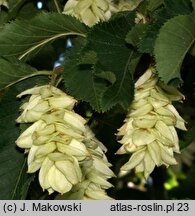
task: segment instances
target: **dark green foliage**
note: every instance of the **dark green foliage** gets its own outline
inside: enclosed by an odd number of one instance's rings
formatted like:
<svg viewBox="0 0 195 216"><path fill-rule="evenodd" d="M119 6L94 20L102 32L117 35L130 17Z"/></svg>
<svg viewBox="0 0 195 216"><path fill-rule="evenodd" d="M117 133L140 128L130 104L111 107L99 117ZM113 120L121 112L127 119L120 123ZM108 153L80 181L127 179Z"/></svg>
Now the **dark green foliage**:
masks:
<svg viewBox="0 0 195 216"><path fill-rule="evenodd" d="M157 62L156 67L158 71L159 76L161 77L163 81L168 82L174 78L180 78L180 69L184 58L186 54L195 41L195 14L188 15L183 15L177 16L171 19L161 28L160 33L155 43L155 47L154 51L156 62Z"/></svg>
<svg viewBox="0 0 195 216"><path fill-rule="evenodd" d="M86 49L92 50L97 53L98 63L102 71L109 71L113 73L116 77L116 81L112 85L108 87L102 98L101 104L103 112L111 108L115 105L119 103L123 107L127 109L129 105L133 98L133 86L132 75L134 71L130 71L128 66L134 56L134 50L132 47L128 47L125 43L125 39L126 35L133 24L135 16L133 12L129 14L125 14L114 19L107 23L103 23L94 27L88 35L88 43Z"/></svg>
<svg viewBox="0 0 195 216"><path fill-rule="evenodd" d="M80 35L84 36L87 32L87 28L73 17L67 16L61 14L55 13L42 13L29 20L24 19L15 21L10 24L6 24L1 32L0 37L0 56L15 56L21 59L33 53L35 54L40 48L46 44L51 42L59 38L65 37L68 35Z"/></svg>
<svg viewBox="0 0 195 216"><path fill-rule="evenodd" d="M65 84L70 93L75 96L75 97L90 103L94 110L99 111L106 111L114 106L114 105L119 104L124 108L128 108L130 103L133 98L133 88L132 73L135 71L130 71L128 66L133 59L135 52L133 48L127 46L124 39L129 29L129 26L133 24L134 14L127 15L125 14L118 17L107 23L103 23L94 27L87 36L87 46L83 45L83 49L74 47L69 54L67 54L64 65L64 76Z"/></svg>
<svg viewBox="0 0 195 216"><path fill-rule="evenodd" d="M124 119L134 97L134 82L144 71L150 65L154 66L160 79L165 82L180 87L186 98L184 103L176 104L178 111L187 122L188 132L178 131L181 149L187 148L195 139L194 112L195 96L194 72L195 68L195 0L143 0L135 10L116 14L107 22L101 22L91 28L86 26L75 18L60 13L66 1L60 0L52 0L44 1L44 6L42 10L37 10L36 1L18 0L9 0L9 9L2 7L0 13L0 199L55 199L55 193L51 196L41 190L36 175L27 175L26 157L21 149L16 147L15 142L21 131L15 120L19 114L20 100L16 99L16 95L22 91L36 85L49 83L51 81L56 84L67 93L79 100L75 110L88 120L88 124L93 130L97 137L108 148L107 157L113 165L113 171L118 175L120 167L128 160L129 155L116 156L115 152L120 146L115 135L123 123ZM174 174L174 178L180 180L178 187L167 192L164 187L169 175L165 167L158 168L152 173L151 178L143 183L142 174L135 175L134 171L125 176L111 179L114 187L108 191L109 195L116 199L156 199L189 198L194 199L194 193L193 180L195 176L193 164L192 168L183 166L180 174L187 178L184 182L179 175ZM52 81L53 64L61 53L66 58L61 62L64 68ZM138 11L144 18L138 23L134 22ZM72 48L66 49L66 42L69 37L73 44ZM128 188L128 182L133 182L134 188ZM135 0L132 2L136 4L139 2Z"/></svg>
<svg viewBox="0 0 195 216"><path fill-rule="evenodd" d="M0 199L25 199L27 194L30 183L33 179L33 175L28 175L27 173L26 158L22 150L16 147L15 141L20 134L20 130L18 126L15 121L19 114L19 108L22 102L16 99L16 95L27 88L29 88L40 82L40 77L37 77L18 84L5 91L1 97L0 110L0 137L1 135L0 144L0 180L1 178L0 185ZM45 77L42 77L41 82L45 81Z"/></svg>

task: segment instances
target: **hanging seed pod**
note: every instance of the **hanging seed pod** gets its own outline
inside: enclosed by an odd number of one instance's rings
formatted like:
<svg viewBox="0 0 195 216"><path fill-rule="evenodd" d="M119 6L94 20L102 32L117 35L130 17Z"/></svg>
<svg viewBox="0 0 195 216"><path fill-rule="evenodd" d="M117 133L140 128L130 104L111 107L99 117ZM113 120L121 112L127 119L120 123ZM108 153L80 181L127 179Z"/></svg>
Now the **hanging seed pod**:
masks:
<svg viewBox="0 0 195 216"><path fill-rule="evenodd" d="M79 115L73 111L76 100L55 87L48 85L36 87L27 90L18 95L19 98L26 95L30 95L29 101L25 103L21 106L22 114L15 120L19 123L32 123L32 125L23 132L21 134L16 141L17 146L24 148L26 153L28 153L28 157L27 161L28 165L28 173L33 173L39 170L39 181L42 188L50 193L56 191L62 194L69 192L75 186L87 180L92 184L96 185L102 192L106 196L105 188L106 189L112 186L107 180L115 175L113 173L109 168L110 164L107 162L106 157L102 149L104 149L103 144L98 141L93 133L86 125L86 121Z"/></svg>
<svg viewBox="0 0 195 216"><path fill-rule="evenodd" d="M157 165L158 166L163 164L167 166L177 164L177 163L174 157L174 152L180 153L179 146L179 141L175 127L186 131L185 122L179 114L172 104L172 101L179 101L185 98L178 90L173 87L170 87L158 81L153 68L149 68L137 81L135 84L135 97L125 120L124 125L120 128L118 130L117 136L121 138L118 143L123 144L116 153L119 154L132 153L130 160L121 167L121 171L128 171L134 168L136 172L143 172L146 179Z"/></svg>
<svg viewBox="0 0 195 216"><path fill-rule="evenodd" d="M87 148L91 154L92 160L89 160L84 163L81 162L81 168L83 176L83 177L82 181L74 186L73 187L71 191L63 196L63 199L67 199L67 200L71 199L73 200L77 199L82 200L104 200L113 199L107 195L105 191L105 190L113 186L106 180L114 176L114 174L109 168L111 165L107 160L104 153L106 150L105 146L95 138L95 137L91 130L87 127L87 130L85 138L85 143L87 147Z"/></svg>
<svg viewBox="0 0 195 216"><path fill-rule="evenodd" d="M101 21L105 21L109 19L110 19L114 6L111 0L69 0L65 5L63 13L69 15L71 15L77 18L84 23L90 27L96 24Z"/></svg>
<svg viewBox="0 0 195 216"><path fill-rule="evenodd" d="M7 0L0 0L0 7L2 5L8 8L9 8L9 4Z"/></svg>
<svg viewBox="0 0 195 216"><path fill-rule="evenodd" d="M112 0L68 0L64 7L64 11L63 12L64 14L73 16L80 20L82 22L91 27L101 21L106 21L110 19L112 14L115 13L122 11L127 11L134 10L142 0L138 0L134 2L127 0L123 0L116 3Z"/></svg>

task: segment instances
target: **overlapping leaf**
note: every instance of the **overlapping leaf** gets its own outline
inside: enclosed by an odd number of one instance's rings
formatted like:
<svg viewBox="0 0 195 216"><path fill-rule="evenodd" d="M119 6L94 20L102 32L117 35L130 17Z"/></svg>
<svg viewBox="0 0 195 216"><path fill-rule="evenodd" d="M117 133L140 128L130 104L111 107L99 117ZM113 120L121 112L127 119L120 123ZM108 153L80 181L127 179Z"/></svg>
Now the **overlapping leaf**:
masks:
<svg viewBox="0 0 195 216"><path fill-rule="evenodd" d="M194 11L195 9L195 0L191 0Z"/></svg>
<svg viewBox="0 0 195 216"><path fill-rule="evenodd" d="M159 75L163 81L168 82L174 78L180 78L180 68L184 58L186 54L194 43L195 41L195 13L188 15L182 15L175 17L171 19L161 28L160 33L155 43L155 47L154 52L156 60L156 67L158 71Z"/></svg>
<svg viewBox="0 0 195 216"><path fill-rule="evenodd" d="M19 151L21 150L16 147L15 141L19 135L19 127L20 126L16 125L15 119L17 118L18 114L17 109L19 111L20 101L16 100L16 95L22 91L26 89L31 87L39 82L40 78L32 78L14 86L3 95L0 102L0 133L1 137L0 142L0 199L24 199L26 195L30 183L33 179L31 175L31 177L26 173L27 169L26 164L26 160L23 151ZM42 77L41 82L45 82L44 76Z"/></svg>
<svg viewBox="0 0 195 216"><path fill-rule="evenodd" d="M5 23L14 18L15 18L18 12L24 3L28 1L26 0L9 0L8 3L9 6L9 10L5 11L1 11L0 14L0 24L1 24Z"/></svg>
<svg viewBox="0 0 195 216"><path fill-rule="evenodd" d="M64 66L64 73L63 73L65 85L71 95L75 96L76 98L90 103L93 108L98 111L101 111L101 107L100 102L102 95L104 92L106 88L105 82L101 79L97 77L94 76L94 65L97 61L96 56L94 52L86 52L84 56L82 52L83 41L77 41L76 46L74 46L68 55L65 59Z"/></svg>
<svg viewBox="0 0 195 216"><path fill-rule="evenodd" d="M149 0L148 3L147 9L150 11L153 11L160 7L163 3L163 0Z"/></svg>
<svg viewBox="0 0 195 216"><path fill-rule="evenodd" d="M36 16L43 11L38 9L37 8L34 2L26 2L19 10L17 14L17 18L22 19L30 19Z"/></svg>
<svg viewBox="0 0 195 216"><path fill-rule="evenodd" d="M195 44L193 44L190 50L190 54L195 57Z"/></svg>
<svg viewBox="0 0 195 216"><path fill-rule="evenodd" d="M172 0L166 0L164 1L150 1L149 4L150 7L150 3L152 7L151 10L153 10L153 6L155 8L159 6L162 2L164 6L160 8L153 12L151 19L152 20L151 24L149 24L146 30L144 35L142 34L139 36L141 37L140 41L138 45L139 51L143 53L148 53L153 54L154 47L155 41L159 32L159 31L163 24L171 18L177 15L182 15L189 14L192 12L192 8L191 1L189 0L176 0L178 1Z"/></svg>
<svg viewBox="0 0 195 216"><path fill-rule="evenodd" d="M193 125L185 135L183 139L181 139L179 144L180 144L181 149L185 148L193 142L195 138L195 125Z"/></svg>
<svg viewBox="0 0 195 216"><path fill-rule="evenodd" d="M132 79L132 75L130 69L134 67L129 67L131 60L136 58L134 50L132 47L128 47L125 41L125 37L128 31L134 23L134 14L128 15L120 15L109 22L99 24L92 28L87 37L87 45L83 44L82 46L77 43L78 47L74 46L69 54L65 58L64 69L64 80L66 88L69 90L70 94L76 97L76 98L90 103L94 110L103 112L106 111L117 104L121 104L124 108L128 108L133 97L134 93L134 85Z"/></svg>
<svg viewBox="0 0 195 216"><path fill-rule="evenodd" d="M14 58L13 58L10 60L4 58L0 58L0 75L1 73L0 80L0 90L1 90L18 82L19 81L23 80L30 77L43 74L49 75L49 71L38 71L34 68L26 64L25 64Z"/></svg>
<svg viewBox="0 0 195 216"><path fill-rule="evenodd" d="M176 0L178 1L172 0L164 0L165 7L168 13L172 15L172 16L177 15L183 15L187 14L192 11L192 4L191 0Z"/></svg>
<svg viewBox="0 0 195 216"><path fill-rule="evenodd" d="M128 43L136 47L138 47L140 43L144 36L145 36L146 32L147 31L149 26L145 24L140 23L138 24L133 27L132 28L128 33L126 37L126 39L127 43Z"/></svg>
<svg viewBox="0 0 195 216"><path fill-rule="evenodd" d="M9 6L9 12L17 11L19 7L20 8L27 0L8 0Z"/></svg>
<svg viewBox="0 0 195 216"><path fill-rule="evenodd" d="M21 59L27 56L33 52L37 52L40 48L46 44L51 42L56 39L70 35L78 35L85 36L87 29L85 25L81 23L76 19L72 17L61 14L55 13L42 13L37 16L29 20L17 20L9 24L6 24L2 31L0 33L0 56L16 56Z"/></svg>
<svg viewBox="0 0 195 216"><path fill-rule="evenodd" d="M94 27L88 36L88 41L87 48L96 52L97 54L98 61L103 71L108 71L112 72L115 76L116 80L113 85L109 86L104 94L102 98L101 105L103 111L105 111L117 104L119 104L127 109L130 103L133 98L134 92L134 85L132 79L132 71L129 70L129 64L133 58L134 54L134 50L132 47L128 47L125 41L125 37L130 29L134 24L134 15L135 14L131 13L112 20L108 23L103 23Z"/></svg>

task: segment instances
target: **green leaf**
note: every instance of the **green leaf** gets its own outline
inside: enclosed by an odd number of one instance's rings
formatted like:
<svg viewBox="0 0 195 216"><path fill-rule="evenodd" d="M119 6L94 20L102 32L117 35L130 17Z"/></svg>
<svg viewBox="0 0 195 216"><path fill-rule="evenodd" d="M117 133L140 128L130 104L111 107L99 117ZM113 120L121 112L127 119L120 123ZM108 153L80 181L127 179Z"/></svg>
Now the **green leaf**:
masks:
<svg viewBox="0 0 195 216"><path fill-rule="evenodd" d="M72 95L78 99L90 103L94 110L99 111L101 111L101 107L100 102L102 95L105 91L106 87L104 80L99 78L94 75L95 65L93 64L95 64L97 60L96 56L94 52L85 52L85 54L81 53L82 51L82 47L84 46L84 42L80 40L76 40L76 44L73 47L69 53L67 53L64 64L63 64L65 69L63 74L64 78L65 86L67 88L71 95Z"/></svg>
<svg viewBox="0 0 195 216"><path fill-rule="evenodd" d="M190 0L176 0L178 1L172 0L164 0L165 7L168 13L169 13L173 16L178 15L184 15L190 13L188 12L192 12L192 4Z"/></svg>
<svg viewBox="0 0 195 216"><path fill-rule="evenodd" d="M31 181L33 180L33 177L27 174L26 160L24 155L23 150L16 147L15 141L19 135L20 132L19 127L15 122L15 120L18 116L18 111L21 104L20 101L16 99L16 95L22 91L26 89L34 86L35 84L45 82L45 77L42 77L42 79L38 78L32 78L28 80L22 82L12 87L4 93L1 99L0 104L0 135L1 133L0 145L0 199L22 199L26 198L27 191Z"/></svg>
<svg viewBox="0 0 195 216"><path fill-rule="evenodd" d="M132 73L133 75L139 63L142 56L142 54L138 53L134 53L134 55L132 57L131 61L129 63L128 67L131 72L132 70Z"/></svg>
<svg viewBox="0 0 195 216"><path fill-rule="evenodd" d="M35 178L35 174L30 174L32 175L28 175L28 178L24 178L23 181L24 182L22 187L20 188L18 188L18 190L19 196L21 200L25 200L27 197L29 188L31 184L34 180ZM27 169L27 168L26 166L25 173Z"/></svg>
<svg viewBox="0 0 195 216"><path fill-rule="evenodd" d="M195 13L188 15L182 15L175 17L171 19L161 28L160 33L155 43L155 47L154 51L156 62L156 67L159 75L162 79L166 83L170 81L171 79L176 78L180 78L180 68L184 58L187 52L189 51L195 40Z"/></svg>
<svg viewBox="0 0 195 216"><path fill-rule="evenodd" d="M180 14L184 15L185 14L190 14L192 11L191 3L190 0L176 0L178 1L172 0L165 0L164 3L164 7L162 7L152 13L151 19L152 23L149 24L147 29L146 30L145 35L143 35L138 46L138 50L142 53L149 53L153 55L154 46L156 38L159 33L159 31L163 24L173 17Z"/></svg>
<svg viewBox="0 0 195 216"><path fill-rule="evenodd" d="M64 2L59 0L48 0L50 1L46 1L45 3L47 7L49 10L50 11L52 11L59 12L59 13L63 11L64 6Z"/></svg>
<svg viewBox="0 0 195 216"><path fill-rule="evenodd" d="M26 64L25 64L14 58L12 58L9 60L4 58L0 58L0 90L1 90L10 86L20 81L28 78L31 77L39 75L48 75L51 73L48 71L36 71L36 69Z"/></svg>
<svg viewBox="0 0 195 216"><path fill-rule="evenodd" d="M149 2L147 8L149 11L153 11L157 9L158 8L163 4L164 0L149 0Z"/></svg>
<svg viewBox="0 0 195 216"><path fill-rule="evenodd" d="M146 32L144 36L143 34L142 40L140 40L138 44L138 48L139 52L144 53L148 53L152 55L153 54L154 44L156 38L160 27L158 26L160 25L155 24L154 25L148 26L148 30Z"/></svg>
<svg viewBox="0 0 195 216"><path fill-rule="evenodd" d="M138 7L144 0L130 0L132 1L127 1L126 3L125 1L121 3L121 7L124 3L125 6L125 3L129 6L126 7L130 9L130 11L132 11ZM120 1L118 1L119 3L120 6Z"/></svg>
<svg viewBox="0 0 195 216"><path fill-rule="evenodd" d="M8 0L9 4L9 12L17 11L27 0Z"/></svg>
<svg viewBox="0 0 195 216"><path fill-rule="evenodd" d="M189 53L193 56L195 57L195 45L194 43L190 49Z"/></svg>
<svg viewBox="0 0 195 216"><path fill-rule="evenodd" d="M6 22L7 18L7 12L2 10L0 13L0 32L3 27L3 24Z"/></svg>
<svg viewBox="0 0 195 216"><path fill-rule="evenodd" d="M142 34L141 39L139 42L138 47L139 52L144 53L150 53L151 55L153 54L154 44L159 31L159 30L163 24L165 22L170 18L170 14L168 14L165 8L161 8L157 10L152 17L153 22L150 25L149 23L147 27L145 30L145 34Z"/></svg>
<svg viewBox="0 0 195 216"><path fill-rule="evenodd" d="M126 37L126 42L136 47L138 46L142 39L145 35L146 32L148 28L148 25L140 23L138 24L133 27L132 28L128 33Z"/></svg>
<svg viewBox="0 0 195 216"><path fill-rule="evenodd" d="M134 92L134 84L132 78L132 73L135 71L130 71L128 66L131 61L133 56L135 52L133 48L126 45L125 40L126 35L130 29L134 24L134 20L135 16L133 12L128 14L123 14L107 23L103 23L95 26L88 35L87 41L88 39L87 49L95 51L97 54L98 62L102 71L107 71L111 72L115 75L116 79L113 85L109 86L103 96L101 103L102 111L106 111L114 106L114 105L119 104L126 109L128 108L133 98Z"/></svg>
<svg viewBox="0 0 195 216"><path fill-rule="evenodd" d="M17 18L22 19L30 19L39 14L40 12L41 14L41 10L38 10L36 6L33 2L28 2L22 7L21 7L17 14Z"/></svg>
<svg viewBox="0 0 195 216"><path fill-rule="evenodd" d="M187 131L183 139L180 139L180 140L179 144L181 149L185 148L193 142L195 138L195 125L194 125L188 130L190 131Z"/></svg>
<svg viewBox="0 0 195 216"><path fill-rule="evenodd" d="M103 71L95 75L98 77L106 80L112 84L114 84L116 80L116 78L115 74L109 71Z"/></svg>
<svg viewBox="0 0 195 216"><path fill-rule="evenodd" d="M18 13L20 9L27 0L10 0L8 1L9 5L9 9L7 13L5 13L5 17L4 15L3 19L0 23L5 23L15 18ZM0 14L1 16L1 12Z"/></svg>
<svg viewBox="0 0 195 216"><path fill-rule="evenodd" d="M20 179L23 175L25 164L25 159L23 154L17 150L14 142L19 134L19 130L16 126L15 121L17 114L16 110L18 110L20 104L15 97L17 93L15 93L15 88L11 89L13 90L5 94L1 101L0 108L0 122L1 120L0 129L1 138L0 141L0 180L1 178L0 185L0 199L13 199L17 196L16 193Z"/></svg>
<svg viewBox="0 0 195 216"><path fill-rule="evenodd" d="M117 104L121 104L123 107L128 108L133 98L134 92L134 85L132 77L135 67L134 68L135 60L132 66L130 61L136 59L134 48L127 46L124 38L131 27L134 23L135 14L128 15L124 14L117 16L108 23L101 23L92 28L87 38L87 46L82 40L80 45L77 40L70 52L66 54L64 65L64 78L65 86L70 93L72 95L76 98L90 103L93 109L99 112L103 112L106 111Z"/></svg>
<svg viewBox="0 0 195 216"><path fill-rule="evenodd" d="M191 0L194 11L195 9L195 0Z"/></svg>
<svg viewBox="0 0 195 216"><path fill-rule="evenodd" d="M17 20L9 24L6 24L2 31L0 33L0 56L15 56L21 59L27 56L32 53L36 53L43 46L57 39L70 35L78 35L84 37L87 31L87 27L76 19L72 17L61 14L55 13L42 13L37 16L29 20Z"/></svg>

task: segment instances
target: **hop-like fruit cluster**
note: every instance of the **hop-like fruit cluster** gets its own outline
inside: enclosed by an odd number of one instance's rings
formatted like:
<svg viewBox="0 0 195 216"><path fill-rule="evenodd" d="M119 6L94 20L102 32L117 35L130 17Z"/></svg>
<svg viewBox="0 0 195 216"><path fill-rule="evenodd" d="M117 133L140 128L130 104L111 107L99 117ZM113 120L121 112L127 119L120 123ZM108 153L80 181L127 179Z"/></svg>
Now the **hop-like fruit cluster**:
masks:
<svg viewBox="0 0 195 216"><path fill-rule="evenodd" d="M9 5L7 0L0 0L0 7L2 5L8 8L9 8Z"/></svg>
<svg viewBox="0 0 195 216"><path fill-rule="evenodd" d="M64 199L76 199L85 200L92 199L92 200L103 199L101 200L112 199L105 193L105 189L107 189L112 186L108 181L107 183L106 179L111 177L115 174L109 169L110 164L107 160L104 153L106 150L102 143L97 140L91 130L87 129L87 131L85 143L93 159L81 165L82 172L84 173L85 177L84 181L81 182L74 186L70 192L70 193L65 194Z"/></svg>
<svg viewBox="0 0 195 216"><path fill-rule="evenodd" d="M112 14L115 13L122 11L131 10L135 9L137 6L142 0L133 1L129 0L125 0L119 1L116 5L113 0L68 0L66 4L65 5L63 13L69 15L71 15L77 18L84 23L90 27L96 24L101 21L105 21L109 20Z"/></svg>
<svg viewBox="0 0 195 216"><path fill-rule="evenodd" d="M173 87L161 83L156 76L153 68L149 68L138 80L135 84L135 97L125 121L124 125L119 129L117 135L123 138L118 142L122 144L121 148L117 152L117 154L133 153L132 154L129 161L121 167L121 172L126 172L134 168L136 172L143 172L146 179L156 166L166 165L166 166L178 164L177 163L174 157L174 152L180 153L177 133L174 127L176 127L182 130L186 130L184 121L172 104L172 101L178 101L184 98L182 94Z"/></svg>
<svg viewBox="0 0 195 216"><path fill-rule="evenodd" d="M91 27L100 21L105 21L111 18L112 11L114 8L111 0L69 0L66 4L64 8L64 12L63 13L65 14L74 16L87 25Z"/></svg>
<svg viewBox="0 0 195 216"><path fill-rule="evenodd" d="M26 153L28 153L28 173L33 173L39 170L39 181L42 188L49 191L49 193L56 191L63 194L69 191L78 184L82 184L87 181L94 185L104 194L103 199L106 195L105 189L113 186L106 180L114 176L113 172L109 168L110 164L108 162L104 153L105 147L95 137L91 130L86 125L86 120L72 110L76 102L74 98L69 96L62 91L50 85L45 85L43 86L35 87L27 90L18 95L19 98L25 95L31 95L28 102L24 103L21 107L22 112L16 121L19 123L34 123L22 133L16 141L17 146L24 148Z"/></svg>

